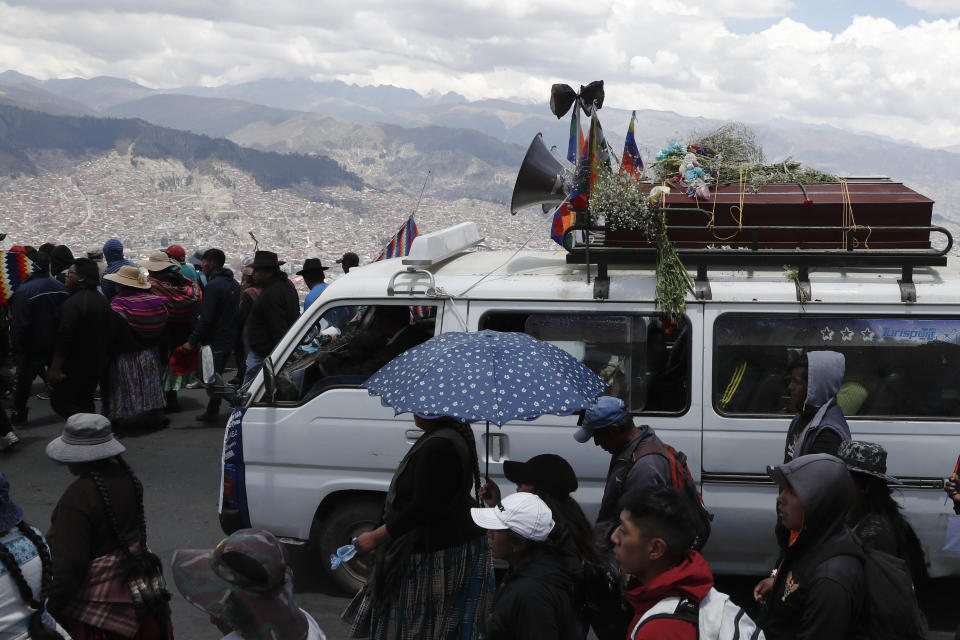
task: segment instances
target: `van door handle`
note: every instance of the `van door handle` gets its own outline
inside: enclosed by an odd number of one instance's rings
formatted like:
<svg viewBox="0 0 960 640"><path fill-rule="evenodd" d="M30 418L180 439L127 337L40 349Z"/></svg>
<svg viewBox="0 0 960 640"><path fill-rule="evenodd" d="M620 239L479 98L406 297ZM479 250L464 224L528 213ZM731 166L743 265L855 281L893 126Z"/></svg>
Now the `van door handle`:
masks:
<svg viewBox="0 0 960 640"><path fill-rule="evenodd" d="M507 454L508 436L505 434L487 434L487 459L494 462L502 462L505 458Z"/></svg>
<svg viewBox="0 0 960 640"><path fill-rule="evenodd" d="M405 433L406 438L409 443L413 443L423 435L424 431L417 429L408 429Z"/></svg>

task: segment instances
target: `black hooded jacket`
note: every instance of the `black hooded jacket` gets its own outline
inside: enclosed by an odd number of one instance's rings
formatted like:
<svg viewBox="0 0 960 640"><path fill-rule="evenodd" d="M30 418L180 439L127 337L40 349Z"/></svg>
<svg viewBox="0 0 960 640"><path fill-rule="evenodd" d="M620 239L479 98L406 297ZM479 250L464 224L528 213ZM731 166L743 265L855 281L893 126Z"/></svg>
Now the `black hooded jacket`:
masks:
<svg viewBox="0 0 960 640"><path fill-rule="evenodd" d="M785 551L773 588L768 597L768 610L762 627L769 640L789 639L806 640L839 640L850 637L862 611L865 593L861 550L845 523L845 515L852 503L853 483L843 462L829 454L813 454L800 457L776 468L772 474L779 484L788 483L800 498L804 509L804 526L798 537ZM831 549L848 548L849 552L819 560L816 553L829 545Z"/></svg>
<svg viewBox="0 0 960 640"><path fill-rule="evenodd" d="M528 560L521 566L509 570L496 593L487 627L487 640L574 640L578 637L578 604L575 600L575 592L582 578L582 564L579 558L564 551L550 543L535 543Z"/></svg>

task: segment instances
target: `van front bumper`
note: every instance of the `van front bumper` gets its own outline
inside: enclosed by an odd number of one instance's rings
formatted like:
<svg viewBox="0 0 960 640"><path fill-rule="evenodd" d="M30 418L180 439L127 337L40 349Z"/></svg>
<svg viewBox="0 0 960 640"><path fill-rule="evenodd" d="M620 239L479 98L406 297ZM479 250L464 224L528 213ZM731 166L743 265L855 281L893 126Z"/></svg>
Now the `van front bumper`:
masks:
<svg viewBox="0 0 960 640"><path fill-rule="evenodd" d="M223 508L219 515L219 519L221 528L226 535L230 535L240 529L244 528L243 520L239 509Z"/></svg>

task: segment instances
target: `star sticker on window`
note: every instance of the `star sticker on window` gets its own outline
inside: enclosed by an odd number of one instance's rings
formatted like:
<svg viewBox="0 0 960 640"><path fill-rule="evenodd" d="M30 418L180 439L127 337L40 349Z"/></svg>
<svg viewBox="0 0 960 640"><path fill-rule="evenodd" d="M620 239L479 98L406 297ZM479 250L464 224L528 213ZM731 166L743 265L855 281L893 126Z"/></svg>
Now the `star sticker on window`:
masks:
<svg viewBox="0 0 960 640"><path fill-rule="evenodd" d="M830 341L833 339L835 332L829 327L824 327L821 332L823 341Z"/></svg>
<svg viewBox="0 0 960 640"><path fill-rule="evenodd" d="M854 336L854 332L848 327L844 327L841 331L841 337L842 341L852 341Z"/></svg>
<svg viewBox="0 0 960 640"><path fill-rule="evenodd" d="M868 327L860 332L864 342L870 342L874 341L876 334Z"/></svg>

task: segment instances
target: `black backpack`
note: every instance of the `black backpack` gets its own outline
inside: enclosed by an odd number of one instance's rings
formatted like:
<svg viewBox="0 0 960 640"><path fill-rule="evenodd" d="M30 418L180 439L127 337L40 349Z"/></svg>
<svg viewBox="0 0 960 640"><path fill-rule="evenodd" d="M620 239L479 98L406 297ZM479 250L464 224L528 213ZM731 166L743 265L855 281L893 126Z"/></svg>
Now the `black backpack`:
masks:
<svg viewBox="0 0 960 640"><path fill-rule="evenodd" d="M655 440L638 447L633 454L634 463L641 458L647 455L659 455L667 460L670 470L670 484L684 494L693 508L696 528L696 537L692 546L694 550L699 551L704 547L710 535L713 516L706 508L688 467L686 455L665 443Z"/></svg>
<svg viewBox="0 0 960 640"><path fill-rule="evenodd" d="M849 543L841 543L834 547L827 547L815 553L817 560L812 561L810 566L814 567L826 559L839 555L852 555L861 559L863 566L863 580L865 591L863 607L852 637L858 640L924 640L929 632L926 619L919 606L914 587L912 576L904 560L887 552L864 547L858 538L854 535L855 547L851 548Z"/></svg>
<svg viewBox="0 0 960 640"><path fill-rule="evenodd" d="M928 629L925 617L919 607L911 574L904 560L883 551L864 549L864 579L867 595L864 605L864 610L857 628L856 638L918 640L927 638Z"/></svg>
<svg viewBox="0 0 960 640"><path fill-rule="evenodd" d="M593 630L599 640L622 640L625 636L630 622L633 616L633 609L624 596L620 575L610 567L585 562L582 586L583 592L583 601L582 618Z"/></svg>

